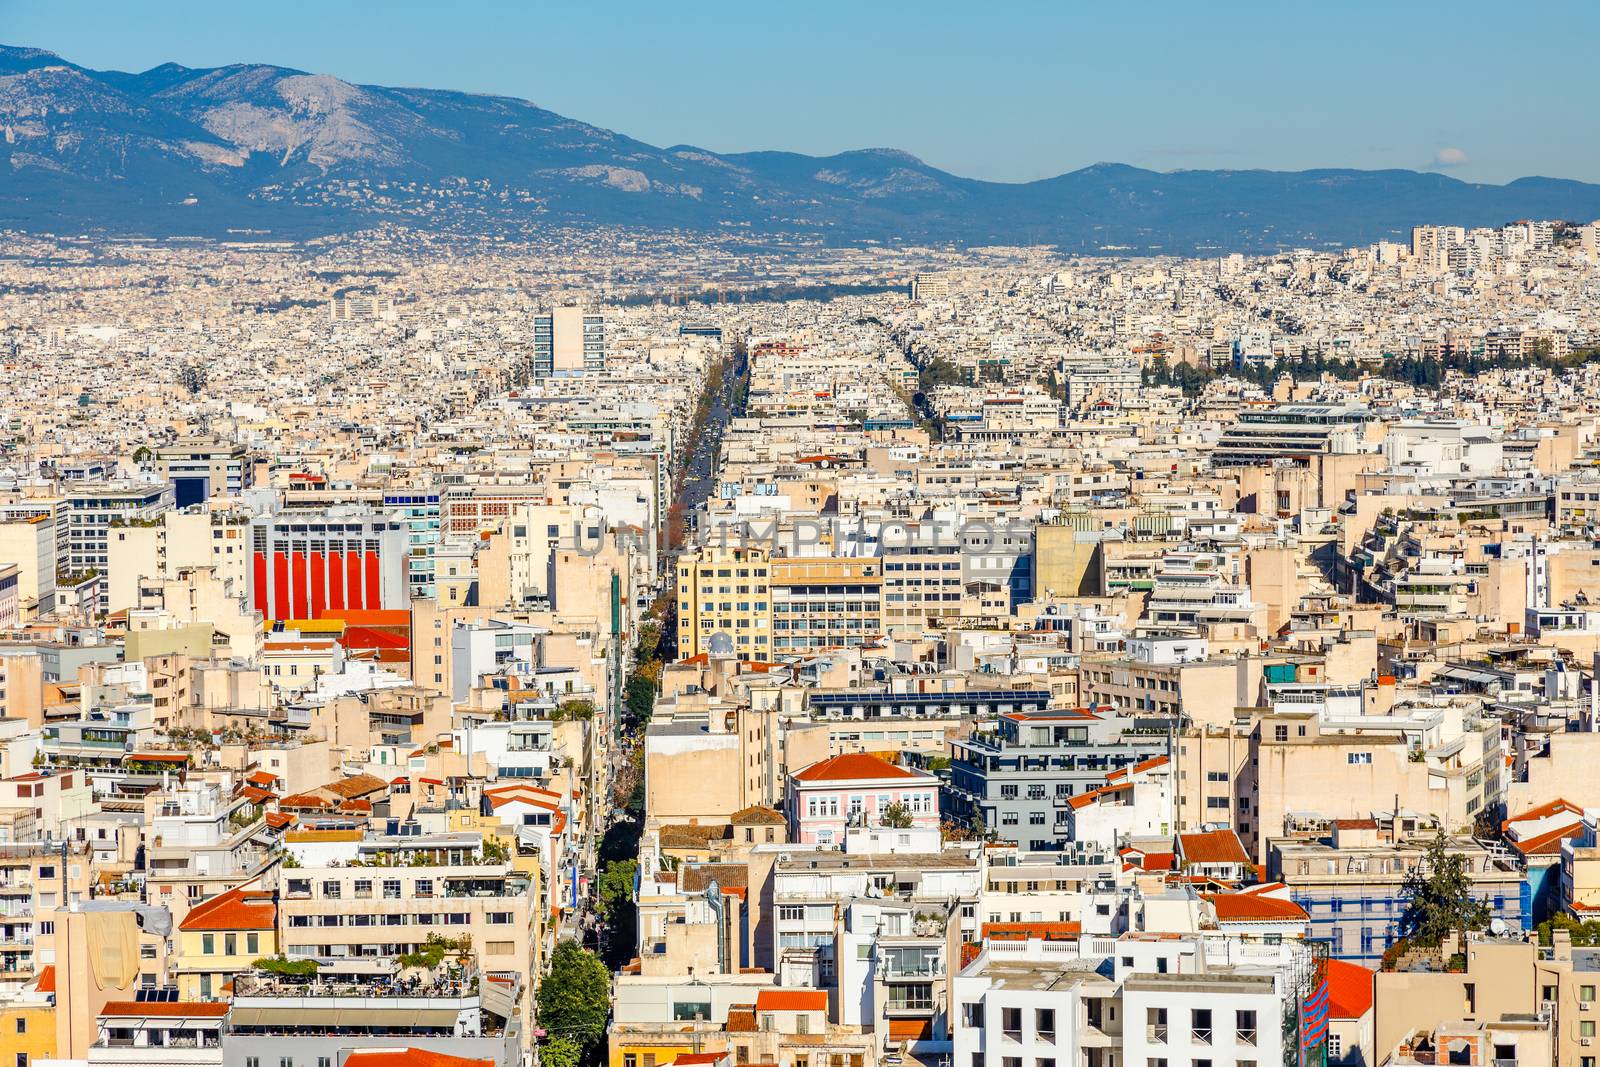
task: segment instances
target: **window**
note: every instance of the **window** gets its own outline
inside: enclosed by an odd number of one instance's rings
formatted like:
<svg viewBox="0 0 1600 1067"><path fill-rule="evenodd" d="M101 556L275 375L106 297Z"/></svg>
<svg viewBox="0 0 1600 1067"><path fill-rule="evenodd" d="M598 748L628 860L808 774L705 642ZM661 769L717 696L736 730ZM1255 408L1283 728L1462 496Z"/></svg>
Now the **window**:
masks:
<svg viewBox="0 0 1600 1067"><path fill-rule="evenodd" d="M788 905L778 907L778 916L781 921L799 921L804 919L804 906Z"/></svg>
<svg viewBox="0 0 1600 1067"><path fill-rule="evenodd" d="M1274 728L1274 740L1280 742L1286 742L1288 739L1288 728L1286 724L1277 724Z"/></svg>
<svg viewBox="0 0 1600 1067"><path fill-rule="evenodd" d="M1163 1044L1167 1042L1168 1034L1168 1023L1167 1008L1147 1008L1147 1041L1151 1043Z"/></svg>
<svg viewBox="0 0 1600 1067"><path fill-rule="evenodd" d="M246 1058L246 1067L260 1067L260 1062L258 1057L251 1056Z"/></svg>
<svg viewBox="0 0 1600 1067"><path fill-rule="evenodd" d="M1582 985L1579 990L1579 1001L1588 1003L1595 1002L1596 986L1592 985Z"/></svg>
<svg viewBox="0 0 1600 1067"><path fill-rule="evenodd" d="M211 955L215 954L215 935L207 933L202 935L202 954L207 955Z"/></svg>
<svg viewBox="0 0 1600 1067"><path fill-rule="evenodd" d="M637 1055L633 1053L626 1053L623 1057L623 1067L638 1067Z"/></svg>
<svg viewBox="0 0 1600 1067"><path fill-rule="evenodd" d="M246 936L247 953L253 954L260 952L259 943L259 934L254 932L249 932Z"/></svg>
<svg viewBox="0 0 1600 1067"><path fill-rule="evenodd" d="M383 895L384 899L401 899L401 881L398 879L385 879L383 883Z"/></svg>
<svg viewBox="0 0 1600 1067"><path fill-rule="evenodd" d="M1257 1019L1255 1010L1237 1010L1235 1024L1238 1043L1246 1045L1255 1045L1257 1040Z"/></svg>
<svg viewBox="0 0 1600 1067"><path fill-rule="evenodd" d="M1036 1009L1035 1030L1041 1040L1053 1041L1055 1034L1055 1009Z"/></svg>
<svg viewBox="0 0 1600 1067"><path fill-rule="evenodd" d="M318 1056L318 1067L332 1067L332 1061L331 1057Z"/></svg>
<svg viewBox="0 0 1600 1067"><path fill-rule="evenodd" d="M1002 1030L1006 1036L1020 1040L1022 1025L1022 1012L1020 1008L1008 1008L1002 1008Z"/></svg>
<svg viewBox="0 0 1600 1067"><path fill-rule="evenodd" d="M1370 765L1372 762L1372 752L1352 752L1347 754L1347 763L1351 765Z"/></svg>
<svg viewBox="0 0 1600 1067"><path fill-rule="evenodd" d="M1191 1013L1191 1038L1194 1043L1201 1044L1210 1044L1212 1040L1212 1011L1208 1009L1193 1009Z"/></svg>
<svg viewBox="0 0 1600 1067"><path fill-rule="evenodd" d="M15 1033L19 1034L26 1034L26 1019L19 1017L16 1021Z"/></svg>
<svg viewBox="0 0 1600 1067"><path fill-rule="evenodd" d="M1579 1036L1585 1038L1591 1038L1595 1036L1595 1022L1592 1020L1583 1020L1579 1022Z"/></svg>
<svg viewBox="0 0 1600 1067"><path fill-rule="evenodd" d="M982 1001L963 1004L963 1015L965 1026L982 1029L984 1022L984 1005Z"/></svg>
<svg viewBox="0 0 1600 1067"><path fill-rule="evenodd" d="M514 942L508 941L489 941L485 943L484 950L486 955L509 955L514 953L515 949Z"/></svg>
<svg viewBox="0 0 1600 1067"><path fill-rule="evenodd" d="M1338 1060L1343 1058L1342 1051L1342 1036L1334 1033L1330 1032L1327 1041L1327 1055L1330 1060ZM1587 1067L1592 1067L1592 1065L1587 1065Z"/></svg>

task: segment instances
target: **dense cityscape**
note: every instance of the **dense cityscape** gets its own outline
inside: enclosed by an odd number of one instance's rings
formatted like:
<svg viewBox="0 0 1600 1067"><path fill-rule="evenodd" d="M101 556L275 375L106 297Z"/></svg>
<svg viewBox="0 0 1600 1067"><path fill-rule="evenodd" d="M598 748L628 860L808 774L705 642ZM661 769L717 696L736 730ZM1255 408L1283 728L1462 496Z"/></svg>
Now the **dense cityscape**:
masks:
<svg viewBox="0 0 1600 1067"><path fill-rule="evenodd" d="M4 233L0 293L0 1043L19 1067L523 1067L1137 1067L1592 1063L1600 912L1600 430L1600 222L1525 221L1475 230L1418 221L1409 243L1206 259L1067 257L1045 247L826 246L620 229L558 232L524 243L381 229L317 239L169 240Z"/></svg>

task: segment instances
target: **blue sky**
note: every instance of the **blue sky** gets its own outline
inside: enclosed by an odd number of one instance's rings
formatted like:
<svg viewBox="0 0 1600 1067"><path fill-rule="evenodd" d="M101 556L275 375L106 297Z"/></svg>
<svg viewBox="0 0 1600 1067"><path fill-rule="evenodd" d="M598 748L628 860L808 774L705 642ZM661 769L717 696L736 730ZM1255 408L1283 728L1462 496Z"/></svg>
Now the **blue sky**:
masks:
<svg viewBox="0 0 1600 1067"><path fill-rule="evenodd" d="M822 154L858 147L896 146L959 174L998 180L1030 180L1106 160L1164 170L1185 168L1436 167L1468 180L1503 181L1530 173L1600 181L1600 89L1588 58L1600 27L1600 4L1585 0L1519 4L1422 0L1250 3L1057 0L1053 3L829 2L773 3L475 2L468 0L341 2L0 0L0 42L48 48L89 67L140 70L170 60L193 66L266 61L358 81L503 93L661 145L691 143L723 152L775 148Z"/></svg>

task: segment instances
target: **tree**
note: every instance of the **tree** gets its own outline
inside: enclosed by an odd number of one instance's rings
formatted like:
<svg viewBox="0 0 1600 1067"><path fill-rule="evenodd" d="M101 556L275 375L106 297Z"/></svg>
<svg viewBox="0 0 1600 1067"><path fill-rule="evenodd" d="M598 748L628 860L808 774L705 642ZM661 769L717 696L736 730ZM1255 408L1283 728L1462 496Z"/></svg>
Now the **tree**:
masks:
<svg viewBox="0 0 1600 1067"><path fill-rule="evenodd" d="M583 698L573 698L562 701L555 709L550 719L555 722L570 721L591 721L597 713L597 708L593 701Z"/></svg>
<svg viewBox="0 0 1600 1067"><path fill-rule="evenodd" d="M549 972L538 987L536 1001L539 1027L575 1042L585 1058L604 1041L610 1005L610 975L599 958L575 941L568 940L560 943L552 953Z"/></svg>
<svg viewBox="0 0 1600 1067"><path fill-rule="evenodd" d="M558 1035L548 1038L542 1045L540 1051L540 1061L543 1067L582 1067L583 1051L579 1044L565 1036Z"/></svg>
<svg viewBox="0 0 1600 1067"><path fill-rule="evenodd" d="M1563 912L1555 914L1537 927L1539 943L1546 946L1553 944L1553 931L1564 930L1568 932L1571 944L1576 947L1589 947L1600 946L1600 921L1591 920L1580 921Z"/></svg>
<svg viewBox="0 0 1600 1067"><path fill-rule="evenodd" d="M1400 923L1401 934L1419 945L1439 946L1450 933L1459 933L1464 951L1468 931L1485 927L1490 917L1488 906L1472 896L1465 856L1449 853L1447 840L1442 829L1429 845L1422 861L1407 874L1402 887L1407 901Z"/></svg>
<svg viewBox="0 0 1600 1067"><path fill-rule="evenodd" d="M631 904L638 865L634 858L608 863L600 876L598 888L600 914L608 921L614 922L619 911Z"/></svg>
<svg viewBox="0 0 1600 1067"><path fill-rule="evenodd" d="M882 826L895 829L910 829L913 824L913 818L911 813L905 805L898 803L893 803L884 808L880 817L880 822Z"/></svg>

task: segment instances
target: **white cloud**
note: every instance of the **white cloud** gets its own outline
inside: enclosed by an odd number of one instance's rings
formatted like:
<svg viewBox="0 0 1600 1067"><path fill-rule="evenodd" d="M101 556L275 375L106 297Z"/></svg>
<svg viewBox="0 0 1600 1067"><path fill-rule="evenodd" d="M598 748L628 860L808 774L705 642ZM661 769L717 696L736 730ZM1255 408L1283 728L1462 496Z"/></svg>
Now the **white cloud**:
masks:
<svg viewBox="0 0 1600 1067"><path fill-rule="evenodd" d="M1444 168L1461 166L1468 162L1468 157L1465 151L1457 147L1444 147L1437 151L1432 162L1433 167Z"/></svg>

